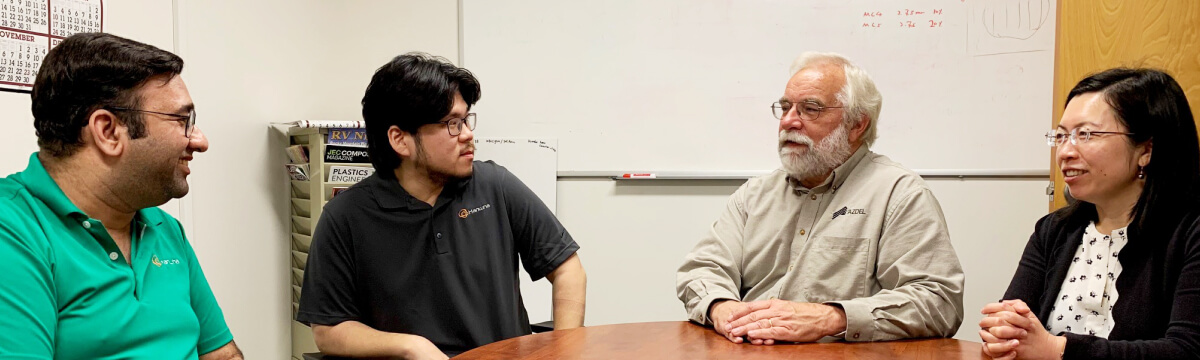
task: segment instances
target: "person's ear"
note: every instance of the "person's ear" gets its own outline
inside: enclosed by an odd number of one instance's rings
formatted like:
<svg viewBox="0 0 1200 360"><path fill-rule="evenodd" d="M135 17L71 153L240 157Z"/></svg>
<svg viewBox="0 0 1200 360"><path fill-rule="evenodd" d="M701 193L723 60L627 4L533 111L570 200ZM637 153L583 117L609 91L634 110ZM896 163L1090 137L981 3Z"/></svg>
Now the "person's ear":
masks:
<svg viewBox="0 0 1200 360"><path fill-rule="evenodd" d="M1147 166L1151 159L1153 144L1153 140L1151 140L1140 146L1141 150L1138 156L1138 166L1143 167Z"/></svg>
<svg viewBox="0 0 1200 360"><path fill-rule="evenodd" d="M862 137L868 127L870 126L871 122L870 118L866 114L862 114L857 124L850 130L849 139L850 143L854 144L862 142Z"/></svg>
<svg viewBox="0 0 1200 360"><path fill-rule="evenodd" d="M412 134L402 130L397 126L391 126L387 132L388 139L391 147L397 155L402 158L412 156L415 152L415 143L412 142Z"/></svg>
<svg viewBox="0 0 1200 360"><path fill-rule="evenodd" d="M130 139L128 135L128 127L119 120L113 112L103 109L98 109L91 113L81 135L85 144L92 144L103 154L107 156L118 156L122 154Z"/></svg>

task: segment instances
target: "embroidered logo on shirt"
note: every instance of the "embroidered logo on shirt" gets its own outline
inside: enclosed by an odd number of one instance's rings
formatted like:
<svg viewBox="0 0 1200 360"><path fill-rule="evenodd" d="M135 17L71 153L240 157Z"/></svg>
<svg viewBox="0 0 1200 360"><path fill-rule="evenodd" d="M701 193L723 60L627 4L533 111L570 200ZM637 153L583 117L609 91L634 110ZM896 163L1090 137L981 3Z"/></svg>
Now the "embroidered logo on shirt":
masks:
<svg viewBox="0 0 1200 360"><path fill-rule="evenodd" d="M477 207L473 209L461 209L458 215L461 218L466 219L470 215L491 208L491 204L484 204L484 205Z"/></svg>
<svg viewBox="0 0 1200 360"><path fill-rule="evenodd" d="M832 219L836 219L838 217L842 215L854 214L861 215L866 215L865 209L849 209L848 207L844 207L832 213Z"/></svg>
<svg viewBox="0 0 1200 360"><path fill-rule="evenodd" d="M181 262L177 259L160 260L157 255L153 255L151 262L158 267L165 265L175 265Z"/></svg>

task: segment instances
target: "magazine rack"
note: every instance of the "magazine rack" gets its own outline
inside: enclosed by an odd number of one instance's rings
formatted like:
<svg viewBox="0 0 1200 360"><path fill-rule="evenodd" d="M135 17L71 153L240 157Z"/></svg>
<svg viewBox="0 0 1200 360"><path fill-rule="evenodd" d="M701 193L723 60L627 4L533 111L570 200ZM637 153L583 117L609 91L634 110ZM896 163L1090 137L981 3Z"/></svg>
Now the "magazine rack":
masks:
<svg viewBox="0 0 1200 360"><path fill-rule="evenodd" d="M371 167L371 163L345 163L329 164L324 161L326 138L330 129L313 127L307 128L294 126L287 129L289 145L301 145L307 149L308 180L290 180L290 195L291 239L290 243L291 261L290 271L292 294L292 359L302 359L303 354L317 351L310 328L294 320L298 307L304 273L313 231L320 216L323 206L333 197L335 190L343 189L355 184L351 182L325 182L331 166L354 166Z"/></svg>

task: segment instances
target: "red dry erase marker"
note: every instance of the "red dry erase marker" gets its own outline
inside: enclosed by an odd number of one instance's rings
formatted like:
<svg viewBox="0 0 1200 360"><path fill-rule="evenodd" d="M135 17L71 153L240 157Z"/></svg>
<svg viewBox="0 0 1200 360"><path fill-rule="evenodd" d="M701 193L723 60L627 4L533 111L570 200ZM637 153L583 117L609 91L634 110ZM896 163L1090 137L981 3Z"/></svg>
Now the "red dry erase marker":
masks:
<svg viewBox="0 0 1200 360"><path fill-rule="evenodd" d="M627 173L622 175L622 178L633 179L652 179L656 177L654 173Z"/></svg>

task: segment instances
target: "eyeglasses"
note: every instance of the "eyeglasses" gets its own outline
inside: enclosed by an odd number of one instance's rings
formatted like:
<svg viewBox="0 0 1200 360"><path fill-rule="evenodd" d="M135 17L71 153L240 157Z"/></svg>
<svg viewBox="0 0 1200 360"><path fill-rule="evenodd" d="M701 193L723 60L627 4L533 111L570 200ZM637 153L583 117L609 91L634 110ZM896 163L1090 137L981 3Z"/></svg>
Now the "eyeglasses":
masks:
<svg viewBox="0 0 1200 360"><path fill-rule="evenodd" d="M806 121L811 121L820 116L821 112L827 109L840 108L844 106L823 106L813 101L805 101L800 103L797 112L801 120ZM771 104L772 112L776 119L782 119L786 114L792 110L794 104L789 101L779 101Z"/></svg>
<svg viewBox="0 0 1200 360"><path fill-rule="evenodd" d="M1048 146L1053 147L1060 146L1069 140L1072 145L1077 145L1085 143L1091 140L1093 136L1100 135L1122 135L1131 136L1135 133L1125 132L1095 131L1087 130L1082 130L1077 128L1072 130L1068 133L1054 130L1050 131L1045 135Z"/></svg>
<svg viewBox="0 0 1200 360"><path fill-rule="evenodd" d="M191 131L195 127L197 115L195 109L191 109L187 115L167 113L120 107L108 107L109 110L139 112L165 116L173 118L172 121L179 121L184 123L185 129L185 137L191 137Z"/></svg>
<svg viewBox="0 0 1200 360"><path fill-rule="evenodd" d="M458 118L439 122L446 125L450 136L458 136L461 132L464 125L470 130L474 131L476 124L476 113L468 113L465 118Z"/></svg>

